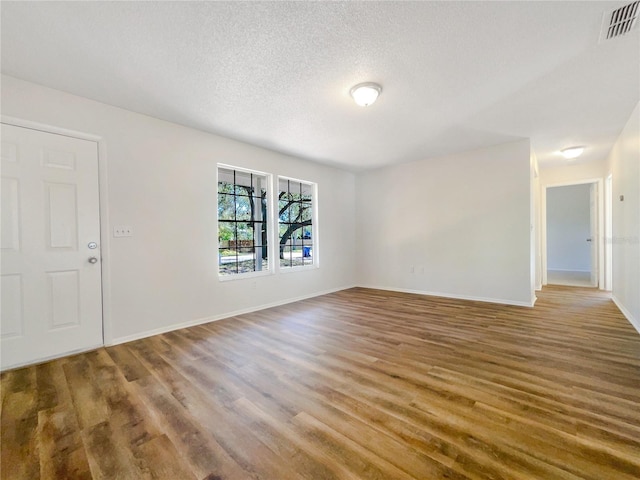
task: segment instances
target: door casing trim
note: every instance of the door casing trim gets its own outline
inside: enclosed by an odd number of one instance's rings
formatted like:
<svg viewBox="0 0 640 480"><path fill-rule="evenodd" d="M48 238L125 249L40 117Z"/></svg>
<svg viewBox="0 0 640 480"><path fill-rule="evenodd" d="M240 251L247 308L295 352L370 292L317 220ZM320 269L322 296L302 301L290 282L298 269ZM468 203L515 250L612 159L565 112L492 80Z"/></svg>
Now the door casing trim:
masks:
<svg viewBox="0 0 640 480"><path fill-rule="evenodd" d="M597 207L597 224L596 228L597 236L598 284L597 289L604 290L604 234L604 211L603 178L593 178L566 182L546 184L542 185L541 206L541 229L542 285L547 285L547 189L554 187L570 186L586 184L596 184L598 192Z"/></svg>
<svg viewBox="0 0 640 480"><path fill-rule="evenodd" d="M108 202L108 185L107 150L106 141L102 136L73 130L5 115L0 115L1 123L34 130L95 142L98 149L98 162L99 216L101 252L101 285L102 307L102 346L111 344L113 339L111 316L110 260L110 228ZM69 352L60 356L65 356L76 352ZM96 345L88 349L96 349Z"/></svg>

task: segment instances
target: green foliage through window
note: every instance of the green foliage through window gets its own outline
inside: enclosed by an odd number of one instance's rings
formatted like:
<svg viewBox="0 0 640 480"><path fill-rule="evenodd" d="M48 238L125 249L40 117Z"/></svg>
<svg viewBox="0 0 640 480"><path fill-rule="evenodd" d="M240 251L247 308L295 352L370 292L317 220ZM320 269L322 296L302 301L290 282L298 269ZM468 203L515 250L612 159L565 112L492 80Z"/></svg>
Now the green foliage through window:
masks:
<svg viewBox="0 0 640 480"><path fill-rule="evenodd" d="M280 267L283 268L310 265L314 264L314 229L313 220L314 198L314 184L302 182L283 178L279 178L278 201L278 215L279 255Z"/></svg>
<svg viewBox="0 0 640 480"><path fill-rule="evenodd" d="M268 219L268 210L267 197L269 177L259 173L223 167L218 167L218 257L219 271L221 275L230 275L269 270L267 223Z"/></svg>

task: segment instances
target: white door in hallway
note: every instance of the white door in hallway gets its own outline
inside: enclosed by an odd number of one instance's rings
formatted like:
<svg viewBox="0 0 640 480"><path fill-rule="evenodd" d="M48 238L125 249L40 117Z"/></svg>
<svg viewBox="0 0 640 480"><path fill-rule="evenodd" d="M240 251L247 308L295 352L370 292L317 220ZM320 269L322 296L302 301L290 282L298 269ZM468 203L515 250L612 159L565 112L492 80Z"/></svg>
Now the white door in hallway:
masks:
<svg viewBox="0 0 640 480"><path fill-rule="evenodd" d="M103 344L102 327L100 238L97 143L2 123L1 129L1 219L0 244L1 250L0 365L5 369L99 346Z"/></svg>
<svg viewBox="0 0 640 480"><path fill-rule="evenodd" d="M591 266L590 279L592 287L598 287L599 273L598 250L598 241L599 243L598 233L598 184L593 182L590 186L590 252Z"/></svg>

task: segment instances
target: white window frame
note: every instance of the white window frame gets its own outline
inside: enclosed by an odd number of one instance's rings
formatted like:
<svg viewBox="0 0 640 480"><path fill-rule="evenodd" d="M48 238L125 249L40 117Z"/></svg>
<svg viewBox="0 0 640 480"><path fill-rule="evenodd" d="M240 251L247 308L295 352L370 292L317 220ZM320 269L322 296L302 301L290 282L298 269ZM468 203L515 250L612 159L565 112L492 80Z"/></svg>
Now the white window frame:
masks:
<svg viewBox="0 0 640 480"><path fill-rule="evenodd" d="M279 264L279 255L275 255L274 240L274 229L276 225L273 215L274 210L273 205L273 181L274 175L267 172L257 170L224 163L217 163L216 168L216 178L215 182L216 188L216 213L215 228L216 236L218 239L219 233L218 203L219 185L219 169L227 169L264 176L266 178L267 192L267 212L271 212L267 221L267 249L269 261L269 267L260 271L255 271L225 275L221 274L220 269L220 243L217 239L216 257L216 268L218 280L223 282L239 280L271 275L275 273L276 269Z"/></svg>

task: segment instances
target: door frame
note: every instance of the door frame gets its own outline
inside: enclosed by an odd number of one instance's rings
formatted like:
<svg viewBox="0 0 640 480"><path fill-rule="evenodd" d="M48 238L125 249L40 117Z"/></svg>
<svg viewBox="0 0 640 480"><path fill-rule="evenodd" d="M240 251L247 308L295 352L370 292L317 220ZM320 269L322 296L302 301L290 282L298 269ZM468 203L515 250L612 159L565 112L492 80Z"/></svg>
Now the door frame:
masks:
<svg viewBox="0 0 640 480"><path fill-rule="evenodd" d="M109 213L108 209L107 156L106 143L103 137L88 133L68 129L23 119L5 115L0 115L0 122L6 124L38 131L65 136L73 138L95 142L98 148L98 184L101 263L102 329L102 345L108 345L112 343L111 302L110 275ZM40 360L42 361L51 360L52 358Z"/></svg>
<svg viewBox="0 0 640 480"><path fill-rule="evenodd" d="M604 238L605 242L604 253L605 251L604 258L605 273L604 282L604 289L608 291L612 291L613 274L612 267L612 261L613 255L612 251L613 223L612 215L613 205L613 182L612 173L609 173L605 179L604 205Z"/></svg>
<svg viewBox="0 0 640 480"><path fill-rule="evenodd" d="M604 264L604 243L603 239L604 233L604 211L603 178L595 178L558 183L546 184L542 187L541 204L541 246L542 268L542 286L547 285L547 216L547 189L557 187L580 185L589 185L596 184L598 193L597 204L597 214L596 237L591 241L595 241L597 245L597 264L596 266L598 273L597 277L598 281L597 289L604 290L605 285Z"/></svg>

